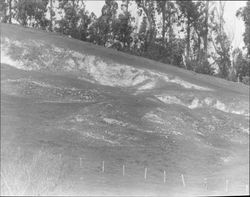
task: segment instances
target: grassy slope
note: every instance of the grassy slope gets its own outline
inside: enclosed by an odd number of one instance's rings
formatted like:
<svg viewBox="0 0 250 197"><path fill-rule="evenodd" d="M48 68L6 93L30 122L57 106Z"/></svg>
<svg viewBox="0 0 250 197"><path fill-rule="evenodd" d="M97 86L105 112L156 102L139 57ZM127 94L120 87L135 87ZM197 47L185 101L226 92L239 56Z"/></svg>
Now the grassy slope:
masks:
<svg viewBox="0 0 250 197"><path fill-rule="evenodd" d="M22 154L32 156L43 147L50 153L56 156L62 154L58 165L62 165L61 178L57 181L57 185L50 190L50 194L107 194L111 195L124 194L155 194L164 195L172 192L176 193L180 192L197 194L197 192L206 193L202 184L203 178L207 177L209 181L208 194L217 193L222 194L225 189L225 178L230 179L230 192L242 193L248 180L248 156L249 135L240 131L240 125L249 128L248 117L223 112L209 108L189 109L175 104L167 105L156 100L153 95L161 93L184 94L204 95L208 93L200 91L161 87L155 90L151 90L135 95L123 88L111 87L94 84L78 79L69 74L62 74L47 72L18 70L7 65L1 65L1 139L3 167L12 162L10 158L17 147L21 147ZM11 25L1 25L1 37L8 37L20 41L28 39L41 40L63 48L69 48L76 51L82 51L123 64L124 63L140 68L148 68L163 72L170 73L195 84L215 89L211 96L223 97L227 96L232 100L236 98L246 102L249 90L246 86L207 76L197 74L174 67L138 57L132 56L57 35ZM10 79L31 79L35 81L45 82L64 89L50 89L37 86L29 82L22 84L11 85L3 81ZM145 115L154 113L163 120L163 124L155 122L153 117L147 119ZM180 174L185 174L188 188L182 191ZM143 171L145 166L148 167L148 181L143 181ZM68 93L66 87L80 89L81 93ZM101 163L104 159L107 165L105 173L101 173ZM167 181L165 186L162 181L163 170L167 171ZM126 177L121 177L122 164L126 164ZM111 119L122 121L126 126L112 122L104 122ZM79 157L82 157L83 167L79 168ZM82 95L91 94L91 98L80 97ZM52 103L44 102L49 100L57 101ZM16 92L15 96L10 94ZM80 103L78 98L82 98ZM95 92L91 92L94 88Z"/></svg>
<svg viewBox="0 0 250 197"><path fill-rule="evenodd" d="M105 59L112 59L112 60L122 64L122 63L131 65L136 67L137 66L144 68L154 69L162 72L169 73L169 72L189 81L192 82L210 87L217 88L223 91L234 91L245 95L249 95L249 88L245 85L227 81L226 80L213 77L205 75L197 74L193 72L169 65L164 64L144 58L136 56L132 56L118 51L98 46L88 43L58 35L54 33L45 32L37 30L22 27L15 25L1 24L2 28L2 37L6 36L10 36L14 39L19 40L28 40L26 39L42 40L48 43L52 43L59 47L66 48L81 52L84 49L87 53L95 55Z"/></svg>

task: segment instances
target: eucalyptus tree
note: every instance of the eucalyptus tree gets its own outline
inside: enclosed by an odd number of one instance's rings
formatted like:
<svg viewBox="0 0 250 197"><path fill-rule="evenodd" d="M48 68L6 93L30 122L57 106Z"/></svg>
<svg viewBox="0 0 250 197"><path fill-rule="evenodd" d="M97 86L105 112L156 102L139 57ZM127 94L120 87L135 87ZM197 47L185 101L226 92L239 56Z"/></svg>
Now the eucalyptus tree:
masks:
<svg viewBox="0 0 250 197"><path fill-rule="evenodd" d="M81 0L59 0L58 3L59 3L58 8L60 15L61 13L61 17L60 19L56 21L57 26L55 29L56 31L64 34L69 35L74 38L80 39L85 41L86 40L88 35L87 36L88 27L91 22L91 18L87 10L86 10L84 2Z"/></svg>
<svg viewBox="0 0 250 197"><path fill-rule="evenodd" d="M246 6L241 8L237 11L236 16L241 17L243 20L245 24L245 31L243 35L244 39L244 42L248 51L249 59L250 57L250 1L247 1L246 4Z"/></svg>
<svg viewBox="0 0 250 197"><path fill-rule="evenodd" d="M192 25L194 20L193 19L194 11L196 11L195 7L194 2L190 1L185 1L177 0L177 3L181 12L181 15L183 19L180 21L185 21L186 25L186 58L188 62L190 59L190 49L191 35L191 31Z"/></svg>
<svg viewBox="0 0 250 197"><path fill-rule="evenodd" d="M7 23L8 19L9 15L8 17L8 5L6 1L4 0L0 0L0 14L1 22L6 23Z"/></svg>
<svg viewBox="0 0 250 197"><path fill-rule="evenodd" d="M32 27L45 29L48 26L49 22L47 18L46 19L46 14L47 10L48 0L36 0L32 1L26 0L17 0L14 7L15 11L15 15L14 13L15 18L21 25L26 26Z"/></svg>
<svg viewBox="0 0 250 197"><path fill-rule="evenodd" d="M131 14L128 9L129 9L130 0L123 0L121 6L121 10L123 11L119 14L118 18L115 18L112 24L112 29L114 36L115 44L114 42L114 47L120 50L126 51L130 51L130 46L133 41L132 34L133 30L134 32L134 28L132 25L133 20L134 22L134 17L131 16Z"/></svg>
<svg viewBox="0 0 250 197"><path fill-rule="evenodd" d="M231 47L231 43L224 29L225 22L224 18L225 2L219 1L218 6L214 8L213 13L214 17L212 23L212 29L214 34L211 40L213 44L214 50L215 48L215 53L213 57L219 68L219 76L223 78L228 78L229 72L229 70L231 66L230 53Z"/></svg>
<svg viewBox="0 0 250 197"><path fill-rule="evenodd" d="M137 5L139 9L138 12L140 16L143 12L144 14L144 25L146 25L146 33L145 31L146 36L144 46L144 50L146 54L148 50L148 46L155 42L154 41L154 40L156 36L156 16L156 1L152 0L136 0Z"/></svg>
<svg viewBox="0 0 250 197"><path fill-rule="evenodd" d="M52 31L53 31L53 22L55 19L55 15L54 6L55 0L49 0L49 11L50 17L49 30Z"/></svg>
<svg viewBox="0 0 250 197"><path fill-rule="evenodd" d="M174 35L173 27L177 20L176 21L177 15L177 9L175 3L169 0L161 0L157 1L157 10L158 14L161 14L162 28L162 33L161 31L162 37L162 43L164 46L165 42L165 38L167 32L168 38L167 42L171 43Z"/></svg>
<svg viewBox="0 0 250 197"><path fill-rule="evenodd" d="M101 11L102 14L101 15L97 20L98 20L97 25L98 30L100 35L100 39L103 46L107 46L112 45L114 37L114 36L112 28L114 21L115 21L118 8L118 5L116 1L114 0L105 0L105 3Z"/></svg>
<svg viewBox="0 0 250 197"><path fill-rule="evenodd" d="M0 9L1 15L0 13L1 18L1 22L6 23L10 23L11 25L12 21L13 17L14 17L14 13L15 9L14 9L16 2L16 0L0 0Z"/></svg>

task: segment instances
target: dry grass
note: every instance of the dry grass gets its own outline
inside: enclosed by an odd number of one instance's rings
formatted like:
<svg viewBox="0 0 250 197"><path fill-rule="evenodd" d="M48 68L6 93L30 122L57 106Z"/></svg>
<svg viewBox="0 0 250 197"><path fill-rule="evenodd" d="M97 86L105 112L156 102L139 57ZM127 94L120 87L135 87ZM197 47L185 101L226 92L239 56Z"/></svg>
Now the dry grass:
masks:
<svg viewBox="0 0 250 197"><path fill-rule="evenodd" d="M36 151L38 152L33 153L32 158L26 154L26 155L19 150L6 159L2 162L1 169L1 195L8 195L12 196L21 195L33 195L31 196L40 195L49 195L49 192L53 191L59 182L62 176L62 159L57 155L52 154L44 150Z"/></svg>

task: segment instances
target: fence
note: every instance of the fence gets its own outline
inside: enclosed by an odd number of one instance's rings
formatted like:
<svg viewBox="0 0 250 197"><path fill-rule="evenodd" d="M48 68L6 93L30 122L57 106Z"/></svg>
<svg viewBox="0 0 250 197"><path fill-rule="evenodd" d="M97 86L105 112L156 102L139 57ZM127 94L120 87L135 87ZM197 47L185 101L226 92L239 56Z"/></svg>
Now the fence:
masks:
<svg viewBox="0 0 250 197"><path fill-rule="evenodd" d="M62 162L72 161L74 164L73 168L77 171L80 169L84 170L84 172L87 172L92 175L92 173L97 175L96 181L98 181L98 176L100 177L109 174L116 174L116 176L123 178L127 178L127 180L139 175L141 182L148 183L153 180L157 180L156 184L160 184L164 187L173 187L169 183L174 181L174 178L178 184L183 190L187 190L192 189L192 182L189 178L188 174L180 173L175 173L175 177L169 176L168 169L161 169L161 171L153 176L150 172L154 170L148 166L140 166L136 169L133 169L133 174L131 171L132 166L124 161L121 162L113 168L114 164L112 161L108 160L107 161L103 160L97 161L94 163L90 169L89 164L92 164L90 160L88 164L86 164L86 158L75 155L67 156L62 154L58 154L57 156ZM217 184L214 178L209 177L205 177L194 184L193 185L200 186L199 190L204 193L209 194L215 190L211 186L212 183ZM216 180L222 185L219 192L225 194L232 193L234 184L232 180L225 177L221 177L220 181ZM241 194L249 194L249 187L247 183L237 186L239 187L237 191ZM22 150L18 146L18 155L20 155ZM80 170L78 174L81 174ZM113 170L115 167L116 171ZM112 171L110 170L112 167ZM98 171L95 169L99 169ZM106 177L107 179L110 177Z"/></svg>
<svg viewBox="0 0 250 197"><path fill-rule="evenodd" d="M205 177L206 178L201 179L199 184L196 185L201 185L201 190L209 193L209 190L211 190L211 188L209 188L209 180L210 182L210 183L214 181L213 178L209 178ZM229 193L232 191L231 188L232 185L231 184L230 179L224 178L222 176L221 180L223 181L224 179L224 184L222 182L222 185L224 185L224 189L223 188L221 189L225 191L220 191L224 193ZM188 189L189 185L184 174L178 174L180 175L175 178L179 179L180 184L183 189ZM110 163L103 160L104 161L100 161L101 170L100 174L101 173L105 174L106 173L105 169L109 166L111 162ZM144 173L143 179L146 181L149 181L150 177L148 175L150 168L146 167L142 167L141 169ZM159 176L159 180L162 180L162 183L165 184L167 183L167 178L168 180L167 173L167 169L163 170L162 171L162 176ZM240 187L241 193L242 194L249 194L249 186L247 183L244 185L237 185ZM121 166L120 164L120 174L123 178L124 177L127 175L127 166L126 164L122 164ZM79 162L79 167L82 167L82 160L80 157Z"/></svg>

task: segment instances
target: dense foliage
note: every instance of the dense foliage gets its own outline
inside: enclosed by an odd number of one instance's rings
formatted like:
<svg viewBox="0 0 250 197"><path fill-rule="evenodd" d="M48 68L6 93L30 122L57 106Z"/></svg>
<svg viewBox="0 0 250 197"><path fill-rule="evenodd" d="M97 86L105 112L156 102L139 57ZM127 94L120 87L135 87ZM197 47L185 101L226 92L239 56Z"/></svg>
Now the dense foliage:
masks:
<svg viewBox="0 0 250 197"><path fill-rule="evenodd" d="M1 21L5 23L17 23L24 26L43 29L58 32L80 40L89 42L122 51L132 54L145 57L194 71L194 72L217 76L223 78L234 81L249 83L250 35L250 2L248 1L245 7L239 9L236 15L242 18L245 24L246 29L244 35L245 48L248 50L248 55L244 55L240 49L232 51L232 42L224 30L224 14L225 2L199 1L142 0L137 0L133 1L127 0L118 1L114 0L106 0L102 9L99 17L87 10L83 0L0 0L1 17ZM137 7L137 17L130 9L132 4Z"/></svg>

